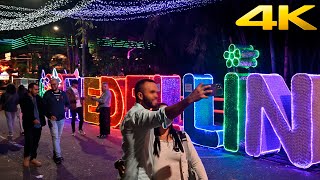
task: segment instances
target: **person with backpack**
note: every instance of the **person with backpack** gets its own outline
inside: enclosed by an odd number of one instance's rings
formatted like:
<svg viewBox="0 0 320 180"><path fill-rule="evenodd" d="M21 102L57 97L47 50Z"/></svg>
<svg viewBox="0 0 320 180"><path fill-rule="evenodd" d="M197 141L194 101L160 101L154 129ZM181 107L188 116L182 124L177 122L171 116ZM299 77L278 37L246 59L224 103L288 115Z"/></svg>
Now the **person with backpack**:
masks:
<svg viewBox="0 0 320 180"><path fill-rule="evenodd" d="M153 156L153 166L152 179L156 180L169 179L181 179L185 180L190 179L194 179L207 180L208 178L204 167L201 160L198 155L193 145L189 136L186 132L180 131L175 130L171 124L168 128L159 127L154 129L154 133ZM167 106L166 104L162 103L159 106L159 108Z"/></svg>
<svg viewBox="0 0 320 180"><path fill-rule="evenodd" d="M123 153L122 159L124 162L124 175L120 178L125 180L138 179L152 179L153 164L152 163L152 155L153 149L151 148L154 141L154 136L151 132L153 129L162 126L167 129L171 124L174 118L180 115L189 105L202 99L209 97L205 95L213 92L209 89L211 85L204 86L203 84L199 84L186 98L177 103L170 106L160 108L156 111L151 111L150 109L156 108L158 103L158 88L154 80L148 79L142 79L136 83L134 90L136 100L136 104L128 111L120 126L121 132L123 139L122 147Z"/></svg>

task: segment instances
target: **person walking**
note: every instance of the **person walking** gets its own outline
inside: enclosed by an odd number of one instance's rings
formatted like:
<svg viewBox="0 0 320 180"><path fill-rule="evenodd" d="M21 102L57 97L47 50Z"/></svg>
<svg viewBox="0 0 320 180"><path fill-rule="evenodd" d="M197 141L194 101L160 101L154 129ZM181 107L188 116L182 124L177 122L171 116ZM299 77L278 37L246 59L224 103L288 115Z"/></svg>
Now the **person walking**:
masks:
<svg viewBox="0 0 320 180"><path fill-rule="evenodd" d="M40 161L37 160L37 150L41 135L42 127L46 125L45 117L45 113L44 106L42 98L38 94L39 90L39 86L33 82L28 85L28 92L21 96L20 100L21 112L22 110L23 127L25 131L24 159L23 163L24 167L29 167L30 163L38 167L42 165Z"/></svg>
<svg viewBox="0 0 320 180"><path fill-rule="evenodd" d="M53 78L50 82L51 86L51 90L46 91L43 97L45 108L46 106L46 116L49 118L48 123L50 129L51 137L52 135L53 151L53 159L56 164L60 164L64 160L62 156L60 143L61 139L62 132L64 127L65 117L65 113L68 109L70 105L69 102L68 98L65 92L59 89L58 88L59 84L58 80L54 79Z"/></svg>
<svg viewBox="0 0 320 180"><path fill-rule="evenodd" d="M16 117L17 107L17 106L19 102L19 97L16 91L16 88L14 84L8 84L6 88L6 92L1 96L1 102L2 108L5 112L5 116L7 121L8 131L8 140L9 142L13 142L14 123Z"/></svg>

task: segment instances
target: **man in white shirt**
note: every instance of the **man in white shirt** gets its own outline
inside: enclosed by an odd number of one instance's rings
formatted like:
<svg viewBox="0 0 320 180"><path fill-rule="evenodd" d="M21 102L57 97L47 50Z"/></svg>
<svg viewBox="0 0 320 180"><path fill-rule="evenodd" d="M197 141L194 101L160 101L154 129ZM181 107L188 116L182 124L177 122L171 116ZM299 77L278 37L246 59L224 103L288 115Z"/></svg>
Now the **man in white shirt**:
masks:
<svg viewBox="0 0 320 180"><path fill-rule="evenodd" d="M147 79L142 79L135 86L135 91L136 103L127 113L120 127L123 138L122 148L123 152L123 159L125 163L125 172L122 179L129 180L143 179L147 180L152 178L152 165L153 167L152 156L153 150L152 150L154 138L153 133L149 132L154 128L162 126L166 129L172 122L172 120L182 113L190 104L204 98L207 98L206 94L211 94L213 90L209 90L210 85L206 86L200 84L189 96L178 103L171 106L163 107L156 111L150 111L151 108L155 108L158 103L158 94L157 96L158 89L156 84L153 80Z"/></svg>
<svg viewBox="0 0 320 180"><path fill-rule="evenodd" d="M66 92L66 93L70 102L70 108L72 119L72 123L71 121L72 127L72 136L75 136L75 126L76 116L78 113L79 123L79 132L81 135L85 135L85 133L82 128L83 126L84 119L83 116L83 106L82 108L83 99L79 93L78 88L78 81L76 80L72 80L71 83L71 88L70 86Z"/></svg>

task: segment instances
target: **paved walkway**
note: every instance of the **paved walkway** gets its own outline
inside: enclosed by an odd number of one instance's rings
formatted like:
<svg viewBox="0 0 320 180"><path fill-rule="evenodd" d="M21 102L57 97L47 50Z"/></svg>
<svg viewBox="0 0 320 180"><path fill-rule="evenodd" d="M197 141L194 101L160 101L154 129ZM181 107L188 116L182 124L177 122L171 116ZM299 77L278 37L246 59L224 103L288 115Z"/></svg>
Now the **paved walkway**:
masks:
<svg viewBox="0 0 320 180"><path fill-rule="evenodd" d="M5 138L7 134L7 130L6 121L2 110L0 113L0 179L5 180L36 179L40 178L50 180L73 180L77 179L82 180L111 180L116 179L117 173L113 166L114 161L121 157L121 135L119 129L111 130L111 135L106 139L103 140L95 138L99 131L98 126L87 124L83 124L87 135L81 137L78 133L76 137L71 136L71 128L70 121L66 121L61 144L65 160L62 165L56 165L52 160L52 146L50 134L47 126L43 127L42 135L38 152L38 158L44 165L39 168L22 168L22 162L23 148L8 144ZM221 179L232 180L237 179L241 180L256 179L320 179L320 168L314 167L308 170L303 170L295 168L288 163L286 158L277 156L265 158L261 158L256 160L248 156L232 154L226 152L222 149L216 150L198 147L196 148L206 168L209 179ZM19 128L16 128L15 141L23 146L23 137L17 137ZM17 121L15 126L18 127Z"/></svg>

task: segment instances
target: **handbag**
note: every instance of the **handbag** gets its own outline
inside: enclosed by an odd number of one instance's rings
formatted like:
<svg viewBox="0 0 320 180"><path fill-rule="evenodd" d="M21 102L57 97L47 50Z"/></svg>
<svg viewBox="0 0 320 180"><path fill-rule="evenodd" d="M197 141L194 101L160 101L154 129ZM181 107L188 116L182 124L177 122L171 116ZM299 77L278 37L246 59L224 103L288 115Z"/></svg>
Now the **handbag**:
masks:
<svg viewBox="0 0 320 180"><path fill-rule="evenodd" d="M188 171L189 177L188 175L188 180L198 180L199 178L195 170L192 166L191 162L189 158L190 157L190 153L189 151L187 139L185 133L180 131L178 134L179 134L181 141L183 145L184 151L185 149L188 165Z"/></svg>

